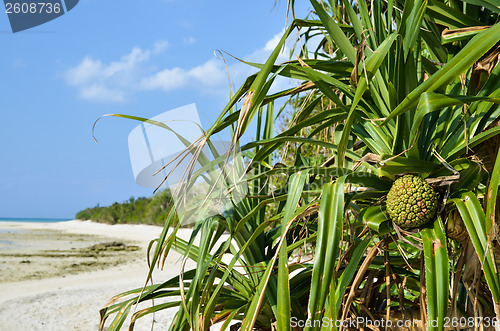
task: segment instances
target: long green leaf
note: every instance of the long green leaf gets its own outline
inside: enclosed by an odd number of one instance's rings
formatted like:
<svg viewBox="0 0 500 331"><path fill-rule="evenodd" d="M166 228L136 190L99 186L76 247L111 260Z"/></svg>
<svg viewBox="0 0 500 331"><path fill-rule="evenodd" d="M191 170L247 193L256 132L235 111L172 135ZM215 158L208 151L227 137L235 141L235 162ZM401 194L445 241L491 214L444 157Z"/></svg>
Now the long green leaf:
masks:
<svg viewBox="0 0 500 331"><path fill-rule="evenodd" d="M289 276L288 257L286 237L286 226L293 216L302 193L305 183L308 178L308 171L303 171L293 175L290 180L289 189L290 193L286 202L282 224L282 233L281 237L284 241L280 248L278 264L278 297L277 305L278 315L276 316L277 320L277 326L279 330L290 330L290 313L291 309L290 302L290 289Z"/></svg>
<svg viewBox="0 0 500 331"><path fill-rule="evenodd" d="M485 225L487 236L490 237L490 234L492 225L496 223L495 217L496 213L496 209L498 190L500 183L500 150L499 148L496 158L495 164L493 170L491 174L491 178L487 189L487 193L485 196L486 204L486 214Z"/></svg>
<svg viewBox="0 0 500 331"><path fill-rule="evenodd" d="M483 272L493 297L493 299L496 304L500 303L500 283L499 276L496 272L495 262L492 256L494 255L492 247L488 245L488 241L486 229L486 218L479 201L474 193L470 192L466 192L461 195L461 198L455 198L451 201L456 205L458 210L467 229L469 235L479 259L483 264Z"/></svg>
<svg viewBox="0 0 500 331"><path fill-rule="evenodd" d="M427 8L427 0L416 0L411 8L411 12L405 25L406 29L405 34L403 40L404 56L407 57L409 52L413 47L417 41L419 36L420 28L421 27L423 18Z"/></svg>
<svg viewBox="0 0 500 331"><path fill-rule="evenodd" d="M445 235L443 225L439 216L430 226L421 230L422 239L424 248L425 274L427 293L428 326L428 330L444 330L449 294L449 261Z"/></svg>
<svg viewBox="0 0 500 331"><path fill-rule="evenodd" d="M342 228L344 209L344 183L345 177L340 177L335 184L328 184L324 186L320 206L318 225L318 234L314 258L309 301L308 308L308 318L312 320L320 320L332 279L341 239L342 235ZM306 330L317 330L317 327L306 327Z"/></svg>

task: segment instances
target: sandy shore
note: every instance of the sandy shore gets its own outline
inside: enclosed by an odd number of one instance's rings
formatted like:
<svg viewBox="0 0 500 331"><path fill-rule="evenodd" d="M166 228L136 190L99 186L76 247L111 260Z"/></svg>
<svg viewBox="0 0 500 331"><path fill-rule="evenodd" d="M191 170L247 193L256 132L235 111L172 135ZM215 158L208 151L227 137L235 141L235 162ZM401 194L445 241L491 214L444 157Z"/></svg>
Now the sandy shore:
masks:
<svg viewBox="0 0 500 331"><path fill-rule="evenodd" d="M161 232L162 227L142 225L107 225L84 221L70 221L57 223L30 223L0 222L0 254L2 258L0 265L0 330L10 331L39 330L63 331L74 330L98 330L99 310L115 295L134 288L143 287L148 270L146 258L146 249L151 240L158 237ZM157 270L154 275L155 282L159 282L175 276L180 272L180 255L172 252L167 259L164 270ZM155 314L155 330L164 330L169 326L174 310ZM151 330L152 317L146 317L137 321L135 330ZM180 229L180 236L187 239L192 230ZM128 325L124 325L123 330L127 329Z"/></svg>

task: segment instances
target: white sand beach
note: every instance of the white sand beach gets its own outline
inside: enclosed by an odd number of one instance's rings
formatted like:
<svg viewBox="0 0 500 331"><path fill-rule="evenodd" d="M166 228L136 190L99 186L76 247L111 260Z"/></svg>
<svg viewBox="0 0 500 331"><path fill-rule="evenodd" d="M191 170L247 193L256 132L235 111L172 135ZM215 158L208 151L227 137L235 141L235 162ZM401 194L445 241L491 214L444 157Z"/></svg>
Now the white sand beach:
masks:
<svg viewBox="0 0 500 331"><path fill-rule="evenodd" d="M161 233L162 227L143 225L108 225L76 220L56 223L38 223L0 222L0 254L2 258L0 265L0 331L48 330L53 331L84 330L98 330L99 311L112 297L125 291L143 286L148 272L146 252L149 242ZM119 242L133 250L109 254L100 265L99 255L90 262L84 260L86 255L77 258L70 254L66 254L65 258L58 259L39 252L79 252L93 246L110 242ZM166 261L164 269L155 271L154 277L155 283L168 279L177 275L181 269L180 256L172 252ZM174 310L154 315L155 323L155 330L164 330L169 326ZM134 330L151 330L152 316L138 319ZM191 229L180 229L180 236L187 239L191 233ZM129 325L124 325L122 329L127 330ZM20 277L25 280L16 281ZM38 239L30 240L33 236Z"/></svg>

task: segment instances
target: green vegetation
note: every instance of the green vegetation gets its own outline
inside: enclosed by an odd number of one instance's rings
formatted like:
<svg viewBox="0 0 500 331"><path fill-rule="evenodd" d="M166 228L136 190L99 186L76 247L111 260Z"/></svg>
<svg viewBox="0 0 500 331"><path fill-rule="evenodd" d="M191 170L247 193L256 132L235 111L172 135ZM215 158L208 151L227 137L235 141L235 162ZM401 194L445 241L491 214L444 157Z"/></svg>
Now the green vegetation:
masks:
<svg viewBox="0 0 500 331"><path fill-rule="evenodd" d="M169 190L164 190L149 198L141 197L136 199L132 197L127 201L120 203L116 202L110 206L106 207L97 206L92 208L88 208L77 213L75 218L82 220L90 220L103 223L112 224L138 223L163 225L173 206L173 201Z"/></svg>
<svg viewBox="0 0 500 331"><path fill-rule="evenodd" d="M264 64L250 63L260 70L243 84L202 139L189 147L192 153L200 152L212 134L232 126L235 144L256 119L255 141L240 147L248 159L246 172L251 193L224 214L198 221L189 241L178 237L173 213L168 217L162 235L153 241L150 252L151 269L147 277L153 284L117 295L102 309L100 329L119 330L131 313L132 323L146 315L173 308L176 313L169 330L209 330L216 323L222 323L222 330L337 330L359 318L396 321L418 319L423 324L415 330L444 330L446 318L462 323L453 329L481 329L492 325L492 317L500 318L500 283L497 260L500 254L499 203L497 196L500 180L500 64L500 6L496 0L334 0L328 1L310 0L314 11L306 19L293 18L276 47ZM436 216L422 228L408 231L395 228L384 207L392 183L409 173L427 181L438 195ZM162 283L154 284L151 278L153 270L174 249L197 265ZM273 108L276 99L296 105L286 129L275 136L272 122L281 113ZM297 53L289 62L275 64L286 40L296 41ZM270 88L278 75L293 79L301 85L270 94ZM276 162L278 151L297 143L296 153L284 163ZM319 147L317 154L302 155L302 147ZM272 186L274 176L281 176L279 192ZM322 328L322 321L334 321Z"/></svg>

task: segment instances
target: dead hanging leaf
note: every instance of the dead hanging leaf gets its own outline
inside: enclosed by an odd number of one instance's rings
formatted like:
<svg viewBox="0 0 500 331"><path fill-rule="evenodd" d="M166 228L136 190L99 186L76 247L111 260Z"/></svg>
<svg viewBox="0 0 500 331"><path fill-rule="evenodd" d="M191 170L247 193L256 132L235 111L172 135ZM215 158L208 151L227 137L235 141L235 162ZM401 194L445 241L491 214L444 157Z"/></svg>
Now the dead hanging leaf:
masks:
<svg viewBox="0 0 500 331"><path fill-rule="evenodd" d="M441 37L444 38L469 32L472 32L481 30L485 30L491 27L489 26L474 26L472 27L462 28L450 30L447 28L445 28L442 32Z"/></svg>
<svg viewBox="0 0 500 331"><path fill-rule="evenodd" d="M380 155L379 155L372 153L368 153L362 157L358 162L363 163L361 162L376 163L380 162Z"/></svg>
<svg viewBox="0 0 500 331"><path fill-rule="evenodd" d="M354 163L353 169L357 169L363 162L366 162L376 164L379 162L380 162L380 155L379 155L372 153L368 153L365 155L360 159Z"/></svg>
<svg viewBox="0 0 500 331"><path fill-rule="evenodd" d="M252 99L254 95L255 91L249 91L246 96L245 98L240 112L234 137L234 141L237 141L241 136L244 127L249 115L249 112L253 105Z"/></svg>
<svg viewBox="0 0 500 331"><path fill-rule="evenodd" d="M499 45L494 49L490 52L490 53L480 60L475 64L475 70L479 69L484 70L488 72L488 74L491 74L491 72L496 65L500 59L500 45Z"/></svg>
<svg viewBox="0 0 500 331"><path fill-rule="evenodd" d="M482 88L490 76L492 71L500 60L500 45L499 45L491 51L485 56L474 64L472 70L471 76L468 87L470 95L476 95Z"/></svg>
<svg viewBox="0 0 500 331"><path fill-rule="evenodd" d="M459 174L457 175L444 176L433 178L428 178L427 177L426 182L433 186L447 186L459 181L460 180L460 176Z"/></svg>
<svg viewBox="0 0 500 331"><path fill-rule="evenodd" d="M446 226L446 232L448 237L464 244L469 240L469 236L465 224L464 224L460 214L457 210L452 210L448 215Z"/></svg>
<svg viewBox="0 0 500 331"><path fill-rule="evenodd" d="M364 56L365 42L364 36L361 37L360 43L357 49L356 55L356 59L354 67L351 73L350 79L351 83L354 87L357 87L358 82L359 78L358 73L359 68L359 64L363 59Z"/></svg>
<svg viewBox="0 0 500 331"><path fill-rule="evenodd" d="M315 86L314 82L310 82L312 81L301 84L292 90L283 94L282 96L294 95L311 89L315 87Z"/></svg>

